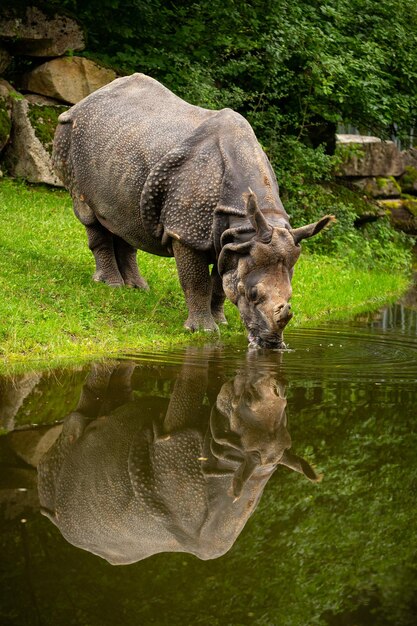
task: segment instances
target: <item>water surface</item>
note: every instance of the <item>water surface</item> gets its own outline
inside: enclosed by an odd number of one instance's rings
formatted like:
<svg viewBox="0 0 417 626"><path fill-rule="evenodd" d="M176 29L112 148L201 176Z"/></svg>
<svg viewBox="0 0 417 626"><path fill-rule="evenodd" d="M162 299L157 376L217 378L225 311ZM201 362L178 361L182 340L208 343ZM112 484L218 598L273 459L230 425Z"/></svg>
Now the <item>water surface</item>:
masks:
<svg viewBox="0 0 417 626"><path fill-rule="evenodd" d="M7 433L0 438L1 624L110 626L114 624L289 625L415 625L417 612L416 450L417 312L404 303L352 322L287 332L288 352L247 351L245 344L207 346L157 354L126 355L123 359L97 362L82 367L1 378L1 427Z"/></svg>

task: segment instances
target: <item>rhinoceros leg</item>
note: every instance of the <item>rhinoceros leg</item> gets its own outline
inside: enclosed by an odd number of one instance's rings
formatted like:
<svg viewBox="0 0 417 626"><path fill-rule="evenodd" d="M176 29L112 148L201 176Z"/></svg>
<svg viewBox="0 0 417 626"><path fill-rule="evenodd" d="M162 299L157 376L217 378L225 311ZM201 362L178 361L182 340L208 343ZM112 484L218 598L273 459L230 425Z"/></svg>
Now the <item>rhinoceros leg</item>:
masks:
<svg viewBox="0 0 417 626"><path fill-rule="evenodd" d="M204 253L198 252L186 246L177 240L173 240L173 249L180 281L185 297L189 315L184 325L188 329L192 331L198 330L217 331L218 327L213 318L211 311L212 286L209 272L207 255Z"/></svg>
<svg viewBox="0 0 417 626"><path fill-rule="evenodd" d="M83 196L73 191L72 195L73 203L73 209L76 216L81 222L85 226L88 240L88 245L94 256L96 265L96 270L93 276L93 280L97 282L103 282L111 286L120 286L124 284L123 279L119 271L115 255L113 240L113 234L106 229L97 219L93 211L85 201Z"/></svg>
<svg viewBox="0 0 417 626"><path fill-rule="evenodd" d="M227 321L225 317L223 308L225 299L226 297L223 288L222 284L222 280L218 273L216 266L213 266L211 275L212 287L211 308L211 312L214 319L218 324L226 324L227 326Z"/></svg>
<svg viewBox="0 0 417 626"><path fill-rule="evenodd" d="M124 280L119 270L115 254L113 236L110 232L97 221L92 224L86 226L89 247L92 252L95 259L96 266L96 270L93 276L93 280L97 282L103 282L110 286L115 287L124 285Z"/></svg>
<svg viewBox="0 0 417 626"><path fill-rule="evenodd" d="M148 290L150 289L145 279L140 275L136 257L136 249L119 237L114 235L114 248L117 264L125 285L136 288Z"/></svg>

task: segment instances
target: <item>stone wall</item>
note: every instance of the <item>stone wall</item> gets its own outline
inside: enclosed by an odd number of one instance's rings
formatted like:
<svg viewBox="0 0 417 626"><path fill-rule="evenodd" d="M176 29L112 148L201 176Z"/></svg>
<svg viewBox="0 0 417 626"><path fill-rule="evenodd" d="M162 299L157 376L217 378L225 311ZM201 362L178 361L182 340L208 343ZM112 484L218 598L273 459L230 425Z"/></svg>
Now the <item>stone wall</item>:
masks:
<svg viewBox="0 0 417 626"><path fill-rule="evenodd" d="M340 156L341 163L336 174L339 181L358 191L368 198L374 200L374 216L389 215L394 226L412 235L417 235L417 150L413 148L407 151L399 151L393 141L383 141L377 137L354 135L337 135L337 147L336 154Z"/></svg>
<svg viewBox="0 0 417 626"><path fill-rule="evenodd" d="M53 171L51 161L52 141L59 114L88 95L116 78L115 72L86 58L73 55L85 49L85 33L76 20L65 15L46 15L36 7L28 7L23 14L0 10L0 168L13 176L20 177L30 182L62 186L61 182ZM35 66L29 71L13 77L13 84L2 78L15 64L16 59L30 59Z"/></svg>

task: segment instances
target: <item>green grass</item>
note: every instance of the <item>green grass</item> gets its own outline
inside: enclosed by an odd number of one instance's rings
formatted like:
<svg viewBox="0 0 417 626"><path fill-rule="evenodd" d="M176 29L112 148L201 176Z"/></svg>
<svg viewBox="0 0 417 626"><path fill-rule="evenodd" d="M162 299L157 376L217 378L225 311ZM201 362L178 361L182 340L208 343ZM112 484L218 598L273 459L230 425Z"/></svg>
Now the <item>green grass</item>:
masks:
<svg viewBox="0 0 417 626"><path fill-rule="evenodd" d="M190 335L181 327L186 317L185 301L179 285L174 260L138 253L139 265L151 288L150 293L124 288L114 290L90 280L94 270L93 257L88 249L84 228L73 215L69 196L65 191L27 185L4 178L0 183L0 244L1 254L0 289L0 369L5 370L14 363L40 360L49 363L62 359L77 359L142 350L166 348L177 344L206 341L204 334ZM376 308L398 297L408 285L408 272L399 273L355 269L344 260L304 253L296 268L293 284L294 290L293 300L295 315L292 326L330 319L351 317L355 313ZM235 307L227 302L226 313L230 326L222 332L222 339L227 340L241 335L243 343L245 334Z"/></svg>

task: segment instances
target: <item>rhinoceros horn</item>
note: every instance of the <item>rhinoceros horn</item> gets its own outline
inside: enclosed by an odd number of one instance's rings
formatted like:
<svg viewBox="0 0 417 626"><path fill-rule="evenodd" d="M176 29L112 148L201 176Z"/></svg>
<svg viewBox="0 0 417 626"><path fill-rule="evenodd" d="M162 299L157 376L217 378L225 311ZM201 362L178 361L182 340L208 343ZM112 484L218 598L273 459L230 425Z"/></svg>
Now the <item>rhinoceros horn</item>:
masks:
<svg viewBox="0 0 417 626"><path fill-rule="evenodd" d="M256 238L263 243L269 243L271 240L273 232L273 228L268 224L258 205L257 197L250 187L248 187L249 193L247 197L246 210L249 218L256 231Z"/></svg>
<svg viewBox="0 0 417 626"><path fill-rule="evenodd" d="M259 453L255 452L250 453L246 454L239 467L236 471L233 479L232 486L232 494L236 500L239 498L242 492L244 486L254 473L257 468L260 467L260 457Z"/></svg>

